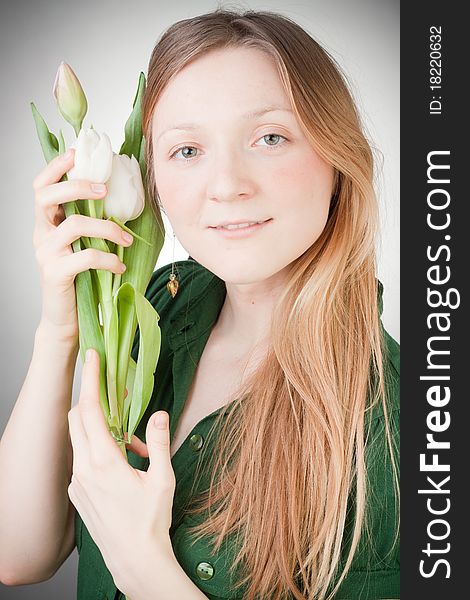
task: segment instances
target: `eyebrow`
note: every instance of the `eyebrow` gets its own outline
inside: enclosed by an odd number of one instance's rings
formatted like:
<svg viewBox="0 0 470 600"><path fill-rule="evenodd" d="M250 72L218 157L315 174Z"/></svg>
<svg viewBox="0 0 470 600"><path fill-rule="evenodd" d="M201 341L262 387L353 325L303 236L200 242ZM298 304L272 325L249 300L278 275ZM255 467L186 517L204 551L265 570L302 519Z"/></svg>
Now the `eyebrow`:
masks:
<svg viewBox="0 0 470 600"><path fill-rule="evenodd" d="M266 107L250 111L240 116L246 120L251 120L258 117L270 112L281 111L291 113L293 113L292 109L279 106L268 106ZM161 132L156 139L156 143L164 135L170 131L175 130L195 130L200 126L196 125L198 124L186 122L188 123L183 123L172 125Z"/></svg>

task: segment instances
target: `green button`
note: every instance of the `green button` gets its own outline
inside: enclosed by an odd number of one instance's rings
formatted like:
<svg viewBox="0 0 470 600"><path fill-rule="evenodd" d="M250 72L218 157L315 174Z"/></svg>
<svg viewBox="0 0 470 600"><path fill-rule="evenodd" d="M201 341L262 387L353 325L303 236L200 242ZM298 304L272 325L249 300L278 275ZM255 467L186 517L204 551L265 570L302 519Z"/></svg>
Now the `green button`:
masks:
<svg viewBox="0 0 470 600"><path fill-rule="evenodd" d="M207 580L212 578L214 573L214 570L211 564L206 562L202 562L198 564L196 568L196 572L199 578L203 580Z"/></svg>
<svg viewBox="0 0 470 600"><path fill-rule="evenodd" d="M195 452L197 452L202 448L204 441L203 437L199 434L194 434L190 437L189 444L190 448Z"/></svg>

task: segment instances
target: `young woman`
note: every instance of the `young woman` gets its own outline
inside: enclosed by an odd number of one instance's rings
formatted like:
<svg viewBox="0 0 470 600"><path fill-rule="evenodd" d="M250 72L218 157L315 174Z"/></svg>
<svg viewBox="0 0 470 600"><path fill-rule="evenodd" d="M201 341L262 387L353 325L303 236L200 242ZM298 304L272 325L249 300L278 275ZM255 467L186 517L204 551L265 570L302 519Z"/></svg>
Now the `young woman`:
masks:
<svg viewBox="0 0 470 600"><path fill-rule="evenodd" d="M119 501L109 495L106 514L86 504L83 489L66 496L72 473L72 449L67 440L67 407L78 343L72 277L89 267L119 271L117 256L98 253L73 257L69 244L83 234L119 241L119 226L85 217L68 224L59 213L61 203L77 198L93 198L88 182L58 182L74 161L52 161L35 180L39 221L49 223L48 255L42 242L45 301L31 369L19 399L20 406L40 388L41 368L54 357L56 378L49 385L50 399L40 418L45 427L41 472L49 477L36 483L42 507L49 506L42 547L38 540L30 553L38 557L29 581L53 574L77 544L79 552L78 598L85 600L122 597L171 599L232 598L371 600L399 597L398 494L399 346L381 326L382 286L376 277L375 245L379 210L373 187L373 158L345 81L331 57L302 28L288 18L269 12L219 10L174 24L162 36L151 53L143 109L150 197L166 214L189 259L174 264L179 286L174 297L167 292L171 264L155 270L146 294L160 315L162 345L151 403L131 443L128 469L154 482L166 478L166 484L131 495L122 479L123 496L135 499L119 512L123 544L102 525ZM10 469L16 429L31 416L17 409L2 442L2 469ZM167 514L166 527L146 531L153 544L145 545L143 530L150 504L157 515ZM97 365L84 365L83 403L90 406ZM149 418L158 409L169 413L169 428L156 435ZM71 420L74 462L83 450L77 421ZM87 430L91 412L84 411L81 425ZM91 475L81 485L92 490Z"/></svg>

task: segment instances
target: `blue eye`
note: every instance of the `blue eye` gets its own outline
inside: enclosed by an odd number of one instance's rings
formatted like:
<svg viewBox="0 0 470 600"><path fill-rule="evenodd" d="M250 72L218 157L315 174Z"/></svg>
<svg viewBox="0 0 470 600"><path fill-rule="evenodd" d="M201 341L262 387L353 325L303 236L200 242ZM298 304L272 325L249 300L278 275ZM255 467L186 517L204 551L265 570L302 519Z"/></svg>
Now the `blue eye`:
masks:
<svg viewBox="0 0 470 600"><path fill-rule="evenodd" d="M283 145L288 141L286 137L279 134L269 133L259 138L262 139L273 137L277 139L283 138L284 142L275 144L270 144L268 143L266 147L270 149L276 149ZM175 158L178 153L183 150L188 149L197 150L197 148L190 146L181 146L174 151L169 158ZM195 156L186 157L183 155L184 162L189 162Z"/></svg>
<svg viewBox="0 0 470 600"><path fill-rule="evenodd" d="M171 154L170 158L174 158L179 151L182 150L189 148L190 149L196 150L197 149L191 146L183 146L175 150L175 152ZM191 156L190 158L187 158L183 156L186 162L187 161L191 160Z"/></svg>
<svg viewBox="0 0 470 600"><path fill-rule="evenodd" d="M260 139L270 138L268 137L273 137L278 139L281 138L285 140L282 144L278 144L272 145L274 144L268 144L267 147L272 148L277 148L285 144L288 140L283 136L279 134L271 133L269 133L261 137Z"/></svg>

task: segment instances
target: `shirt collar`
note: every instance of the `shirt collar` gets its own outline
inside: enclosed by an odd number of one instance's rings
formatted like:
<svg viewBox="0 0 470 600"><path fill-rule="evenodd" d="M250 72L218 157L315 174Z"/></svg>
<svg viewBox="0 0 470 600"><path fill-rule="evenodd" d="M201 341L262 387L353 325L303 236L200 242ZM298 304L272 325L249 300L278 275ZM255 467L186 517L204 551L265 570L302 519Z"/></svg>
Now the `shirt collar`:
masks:
<svg viewBox="0 0 470 600"><path fill-rule="evenodd" d="M182 306L170 321L171 325L169 337L170 347L174 350L193 341L212 328L218 317L226 296L226 289L225 282L199 264L197 270L193 264L187 272L182 274L180 283L181 287L188 286L187 299Z"/></svg>
<svg viewBox="0 0 470 600"><path fill-rule="evenodd" d="M376 279L378 291L377 290L378 299L378 303L379 315L381 318L383 311L383 285L381 281L377 278Z"/></svg>
<svg viewBox="0 0 470 600"><path fill-rule="evenodd" d="M190 286L187 300L184 304L170 321L172 326L169 336L170 347L175 350L182 346L195 340L212 327L219 315L226 296L226 287L224 281L192 259L188 260L197 264L182 275L181 286ZM376 277L379 315L382 316L383 310L383 283ZM191 286L195 291L191 293ZM198 265L197 274L196 265Z"/></svg>

